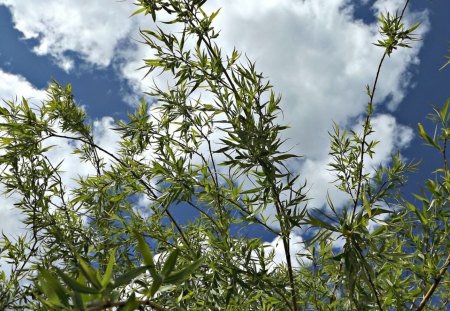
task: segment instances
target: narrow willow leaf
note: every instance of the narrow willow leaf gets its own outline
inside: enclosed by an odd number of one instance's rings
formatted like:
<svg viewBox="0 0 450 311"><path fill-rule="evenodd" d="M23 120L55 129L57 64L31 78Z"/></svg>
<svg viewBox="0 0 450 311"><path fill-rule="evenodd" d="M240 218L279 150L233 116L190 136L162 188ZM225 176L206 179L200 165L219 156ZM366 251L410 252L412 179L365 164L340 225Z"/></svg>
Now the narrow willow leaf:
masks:
<svg viewBox="0 0 450 311"><path fill-rule="evenodd" d="M173 270L173 268L174 268L179 255L179 251L177 248L170 253L165 262L162 270L161 273L163 279L169 275Z"/></svg>
<svg viewBox="0 0 450 311"><path fill-rule="evenodd" d="M63 272L59 269L56 269L56 270L58 274L61 278L67 285L67 286L76 292L90 294L96 294L100 292L100 290L92 287L89 287L74 279L68 276Z"/></svg>
<svg viewBox="0 0 450 311"><path fill-rule="evenodd" d="M162 280L162 279L159 275L157 278L153 278L151 287L150 288L150 297L153 297L157 292L161 286L163 281Z"/></svg>
<svg viewBox="0 0 450 311"><path fill-rule="evenodd" d="M85 305L83 300L82 295L80 292L74 291L73 298L74 303L76 307L80 310L84 310L85 309Z"/></svg>
<svg viewBox="0 0 450 311"><path fill-rule="evenodd" d="M441 149L441 148L431 137L427 135L422 124L420 122L418 125L419 130L419 134L422 138L423 139L430 145L434 147L440 151Z"/></svg>
<svg viewBox="0 0 450 311"><path fill-rule="evenodd" d="M131 17L136 15L147 10L145 7L143 7L139 9L132 13L130 16Z"/></svg>
<svg viewBox="0 0 450 311"><path fill-rule="evenodd" d="M147 271L148 267L146 266L142 266L130 270L126 272L114 280L113 285L114 283L114 288L115 288L129 284L129 282L136 278Z"/></svg>
<svg viewBox="0 0 450 311"><path fill-rule="evenodd" d="M79 256L77 256L78 261L80 267L83 274L86 278L95 288L99 289L103 288L100 281L95 270L82 258Z"/></svg>
<svg viewBox="0 0 450 311"><path fill-rule="evenodd" d="M318 218L311 216L308 212L308 222L312 225L318 227L327 229L331 231L339 231L335 227L329 224Z"/></svg>
<svg viewBox="0 0 450 311"><path fill-rule="evenodd" d="M9 115L9 111L5 108L4 107L0 107L0 115L6 116Z"/></svg>
<svg viewBox="0 0 450 311"><path fill-rule="evenodd" d="M416 207L412 204L408 202L407 201L405 206L410 210L413 212L417 211L416 210Z"/></svg>
<svg viewBox="0 0 450 311"><path fill-rule="evenodd" d="M135 236L138 242L138 247L143 257L145 265L147 266L149 270L152 277L154 278L158 278L159 276L158 272L156 270L152 254L150 249L143 236L141 235L137 232L135 232Z"/></svg>
<svg viewBox="0 0 450 311"><path fill-rule="evenodd" d="M116 249L112 249L114 250L111 250L109 259L107 267L104 275L101 281L101 284L104 289L110 281L115 263L115 257Z"/></svg>
<svg viewBox="0 0 450 311"><path fill-rule="evenodd" d="M160 60L156 59L146 59L144 60L146 64L147 65L153 67L157 67L161 65Z"/></svg>
<svg viewBox="0 0 450 311"><path fill-rule="evenodd" d="M292 158L298 158L298 156L294 154L283 154L278 156L277 156L272 159L275 161L281 161Z"/></svg>
<svg viewBox="0 0 450 311"><path fill-rule="evenodd" d="M171 274L165 279L165 283L175 284L180 283L186 280L194 271L200 267L203 261L202 257L191 264L177 272Z"/></svg>
<svg viewBox="0 0 450 311"><path fill-rule="evenodd" d="M61 306L68 305L68 296L64 288L60 282L48 271L44 269L39 269L39 279L41 284L41 288L44 293L48 298L51 303Z"/></svg>

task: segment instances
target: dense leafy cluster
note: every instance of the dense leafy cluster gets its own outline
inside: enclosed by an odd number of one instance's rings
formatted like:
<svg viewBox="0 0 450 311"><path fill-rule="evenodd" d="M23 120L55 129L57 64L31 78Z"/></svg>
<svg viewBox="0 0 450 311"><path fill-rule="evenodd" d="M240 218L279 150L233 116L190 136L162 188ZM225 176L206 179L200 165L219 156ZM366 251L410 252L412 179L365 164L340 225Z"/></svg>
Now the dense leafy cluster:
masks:
<svg viewBox="0 0 450 311"><path fill-rule="evenodd" d="M4 235L0 241L0 254L12 271L0 273L0 309L73 310L102 310L116 307L122 310L364 310L445 309L449 299L450 283L443 279L450 264L449 225L450 175L446 153L450 130L449 100L433 117L440 131L431 138L420 124L419 135L442 156L443 163L434 180L426 181L424 193L416 196L419 206L404 200L399 191L406 181L405 173L414 170L415 164L403 162L399 154L393 155L390 166L381 166L371 171L364 166L378 142L371 139L374 96L382 64L397 48L410 47L417 25L407 28L402 22L403 14L385 14L380 17L382 39L375 44L385 49L373 85L366 88L369 99L361 132L344 131L336 125L331 133L330 168L336 178L335 185L349 197L345 206L335 206L330 196L326 208L309 209L306 187L299 176L287 168L298 156L287 153L282 136L285 125L280 124L280 97L273 92L270 84L249 60L242 62L238 50L226 55L214 41L219 35L212 23L219 12L206 13L202 8L206 0L139 0L136 14L150 15L155 23L154 29L141 31L143 41L153 53L153 58L145 60L145 70L170 75L171 85L154 85L149 95L156 101L152 106L144 101L126 120L117 120L115 130L120 135L119 150L111 151L98 146L84 111L75 103L70 85L50 84L47 99L38 107L30 107L26 99L8 102L0 109L1 181L7 194L18 198L15 207L21 211L28 232L14 239ZM78 178L76 187L68 189L58 163L53 163L48 155L55 139L72 141L80 161L89 163L95 173ZM250 225L261 226L278 237L285 250L285 264L276 265L272 254L261 240L242 237L235 230ZM302 254L292 254L292 235L301 230L309 233ZM180 223L172 211L177 208L193 209L198 216L189 223ZM344 240L343 247L334 248L335 240ZM139 208L136 203L143 198L147 205ZM299 266L294 258L305 260Z"/></svg>

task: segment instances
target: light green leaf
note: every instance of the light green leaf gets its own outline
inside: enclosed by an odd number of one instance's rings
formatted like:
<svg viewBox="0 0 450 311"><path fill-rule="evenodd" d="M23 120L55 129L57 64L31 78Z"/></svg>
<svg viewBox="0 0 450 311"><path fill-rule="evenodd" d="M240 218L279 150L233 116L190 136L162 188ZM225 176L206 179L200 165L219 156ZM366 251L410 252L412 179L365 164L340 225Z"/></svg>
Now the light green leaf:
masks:
<svg viewBox="0 0 450 311"><path fill-rule="evenodd" d="M180 283L186 280L194 271L200 267L203 262L203 258L200 258L188 266L184 268L177 272L171 274L166 278L164 279L165 283L176 284Z"/></svg>
<svg viewBox="0 0 450 311"><path fill-rule="evenodd" d="M162 270L161 273L163 279L170 274L173 270L173 268L174 268L179 255L179 251L177 248L170 253L165 262Z"/></svg>
<svg viewBox="0 0 450 311"><path fill-rule="evenodd" d="M126 285L128 285L131 281L147 271L148 270L148 266L142 266L130 270L126 272L120 276L116 279L115 279L113 283L115 288Z"/></svg>
<svg viewBox="0 0 450 311"><path fill-rule="evenodd" d="M427 135L422 124L420 122L418 125L419 130L419 134L422 138L423 139L430 145L434 147L440 151L441 149L441 148L432 138Z"/></svg>
<svg viewBox="0 0 450 311"><path fill-rule="evenodd" d="M59 306L63 306L68 304L68 296L65 290L60 282L47 270L41 268L39 271L39 279L41 284L41 288L44 293L48 298L50 302L54 304Z"/></svg>
<svg viewBox="0 0 450 311"><path fill-rule="evenodd" d="M147 266L149 270L152 277L154 278L158 278L160 276L159 275L156 270L152 254L149 247L144 238L144 237L137 232L135 232L135 236L138 242L138 246L139 250L143 257L145 265Z"/></svg>
<svg viewBox="0 0 450 311"><path fill-rule="evenodd" d="M115 263L115 257L116 249L112 249L114 250L111 250L109 259L107 267L105 271L105 273L101 281L101 284L104 289L108 284L110 282L113 270Z"/></svg>
<svg viewBox="0 0 450 311"><path fill-rule="evenodd" d="M80 267L83 274L86 278L95 288L99 289L103 288L102 287L101 283L96 272L81 256L77 256L78 261Z"/></svg>
<svg viewBox="0 0 450 311"><path fill-rule="evenodd" d="M63 272L61 270L57 269L56 271L61 278L70 288L76 292L90 294L96 294L100 292L100 290L92 287L89 287L74 279L68 276Z"/></svg>

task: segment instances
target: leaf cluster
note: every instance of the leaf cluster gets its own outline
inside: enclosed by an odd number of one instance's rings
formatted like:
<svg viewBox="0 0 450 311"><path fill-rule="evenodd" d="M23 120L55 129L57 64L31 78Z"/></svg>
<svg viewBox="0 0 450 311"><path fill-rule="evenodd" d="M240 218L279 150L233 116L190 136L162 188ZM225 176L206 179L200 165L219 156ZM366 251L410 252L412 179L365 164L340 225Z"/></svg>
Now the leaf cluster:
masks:
<svg viewBox="0 0 450 311"><path fill-rule="evenodd" d="M431 117L438 127L435 135L429 135L424 126L419 123L419 136L440 154L443 164L435 173L436 179L426 181L424 191L409 203L400 191L417 164L404 162L399 153L394 153L389 165L370 167L366 164L375 153L378 141L373 140L374 97L383 60L398 48L409 47L418 26L404 28L401 15L386 13L380 17L380 40L375 44L385 49L373 85L367 88L368 101L366 114L358 130L343 130L336 123L330 133L330 171L335 177L334 185L348 200L338 205L329 194L326 207L308 207L307 185L298 173L291 170L302 158L290 153L286 143L281 112L281 98L251 60L243 59L236 49L227 54L219 47L213 22L219 12L205 12L203 0L139 0L134 14L150 15L154 28L141 31L142 42L154 54L143 62L146 75L163 74L171 77L166 85L153 84L147 95L152 97L151 105L144 100L123 120L116 120L114 129L120 136L118 151L112 151L96 144L90 120L76 102L70 85L62 86L54 80L49 86L47 99L39 106L31 106L26 99L6 102L0 109L1 182L6 194L17 198L15 206L21 213L27 230L15 240L4 235L0 240L0 254L12 270L0 274L0 309L85 310L117 309L122 310L341 310L444 309L448 301L449 282L444 278L450 264L448 234L450 180L447 159L447 142L450 136L448 102ZM78 177L74 186L69 187L62 163L54 163L51 157L55 142L70 142L79 161L87 163L93 169L89 175ZM284 263L280 263L272 246L256 238L248 238L239 230L254 226L273 235L283 251ZM178 218L180 210L184 213L195 213L196 217L186 222ZM300 248L292 242L299 231L304 235Z"/></svg>

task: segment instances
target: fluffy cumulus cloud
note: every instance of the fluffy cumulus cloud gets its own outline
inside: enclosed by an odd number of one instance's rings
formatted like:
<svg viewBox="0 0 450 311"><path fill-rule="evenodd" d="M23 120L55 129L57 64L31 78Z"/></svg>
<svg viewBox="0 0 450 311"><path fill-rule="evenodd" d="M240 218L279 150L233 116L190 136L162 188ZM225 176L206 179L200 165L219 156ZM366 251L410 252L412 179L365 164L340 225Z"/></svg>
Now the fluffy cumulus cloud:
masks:
<svg viewBox="0 0 450 311"><path fill-rule="evenodd" d="M22 76L21 75L17 75L4 71L0 67L0 97L3 106L3 101L14 101L23 97L27 99L36 104L38 104L45 99L46 95L45 91L37 89ZM17 94L18 90L20 90L20 94Z"/></svg>
<svg viewBox="0 0 450 311"><path fill-rule="evenodd" d="M310 194L314 199L311 203L318 207L325 203L325 193L334 187L329 184L334 179L327 170L329 161L329 133L333 121L345 128L352 128L365 112L368 97L365 93L365 85L373 83L377 66L383 51L372 44L380 37L376 23L367 23L355 18L353 2L346 0L307 0L303 1L285 0L281 1L257 0L232 0L225 2L212 1L209 5L209 10L222 6L217 25L221 30L221 43L227 51L235 46L245 53L271 81L276 91L282 94L283 121L291 126L286 135L295 152L304 156L304 161L295 168L310 182ZM396 51L387 59L382 71L377 89L376 108L384 107L389 113L393 112L402 100L410 84L410 67L419 63L418 54L422 43L414 42L413 48ZM406 147L412 138L412 131L397 122L391 114L382 114L374 118L375 137L383 142L377 146L375 158L370 164L386 163L396 149ZM374 2L371 11L376 17L383 11L400 9L404 1L390 1L380 0ZM428 28L426 12L406 12L405 25L411 25L418 21L423 22L420 32L425 33ZM336 193L337 200L342 202L345 198Z"/></svg>
<svg viewBox="0 0 450 311"><path fill-rule="evenodd" d="M306 257L307 251L304 247L304 242L302 237L295 234L291 234L289 239L291 263L295 269L301 266L308 265L311 261ZM269 270L273 270L276 266L286 264L286 256L284 247L282 239L279 236L269 243L268 242L264 243L265 251L269 254L273 254L273 258L271 263L268 267Z"/></svg>
<svg viewBox="0 0 450 311"><path fill-rule="evenodd" d="M380 142L375 148L375 153L372 159L368 157L365 160L365 165L368 172L372 172L379 164L388 164L392 154L397 150L401 150L407 147L413 138L413 129L398 123L392 115L388 114L380 114L373 117L372 124L374 132L370 139ZM330 156L325 154L324 149L324 156L315 158L311 157L307 158L302 166L301 171L308 180L310 186L308 194L313 201L316 207L323 206L326 202L326 193L328 193L336 206L341 206L349 199L347 195L339 191L336 187L332 186L332 182L335 180L335 176L329 172L329 163L333 160ZM360 126L356 126L351 129L357 131Z"/></svg>
<svg viewBox="0 0 450 311"><path fill-rule="evenodd" d="M45 144L54 146L47 154L48 158L54 163L59 163L63 161L60 168L62 172L63 183L70 189L75 187L77 178L91 174L95 174L94 168L89 163L81 163L78 157L73 154L74 149L80 144L63 139L57 138L51 138L45 141ZM5 72L0 69L0 99L7 101L19 101L23 98L27 99L31 106L39 107L46 98L46 91L37 89L22 76ZM24 226L20 221L20 213L13 207L18 198L16 194L8 197L1 195L0 200L0 231L8 235L16 235L24 231ZM110 117L104 117L93 122L93 133L98 144L105 149L113 151L117 150L119 137L118 133L112 129L114 120ZM106 161L112 160L105 155L100 156L104 156ZM3 193L3 187L0 185L0 193ZM2 101L0 107L6 104ZM2 152L0 149L0 156Z"/></svg>
<svg viewBox="0 0 450 311"><path fill-rule="evenodd" d="M38 105L46 96L44 91L37 89L27 81L24 77L6 72L0 69L0 106L5 105L4 101L10 101L21 100L22 97L26 98L32 104ZM14 196L4 197L3 195L0 199L0 230L8 234L14 234L19 232L24 229L23 225L20 221L20 216L17 210L13 209L13 205L17 198ZM4 189L0 184L0 194ZM17 90L20 90L20 94L17 94ZM0 149L0 155L3 153Z"/></svg>
<svg viewBox="0 0 450 311"><path fill-rule="evenodd" d="M365 92L365 86L372 83L383 51L372 44L380 38L377 23L367 23L355 18L353 2L346 0L319 0L293 1L248 0L244 1L232 0L225 2L214 0L207 2L208 11L223 8L216 21L216 27L221 30L219 45L229 52L235 46L258 64L257 68L269 77L276 90L283 95L282 105L284 112L283 121L291 126L286 135L295 152L304 156L304 161L294 168L309 181L311 186L309 194L314 198L314 206L324 205L326 191L334 191L330 183L333 179L328 170L329 133L333 121L345 128L354 128L355 120L359 120L365 111L368 98ZM418 54L422 44L416 41L411 49L401 49L386 59L377 88L376 109L383 107L390 113L396 109L410 86L411 75L409 69L419 63ZM387 162L393 152L407 146L412 137L412 131L397 123L392 114L381 114L374 118L375 137L383 142L377 146L375 158L370 162L370 166ZM130 60L120 66L120 73L138 90L148 91L149 80L142 81L145 72L136 70L142 63L142 59L152 57L146 46L140 45L135 48L122 51L124 59ZM399 10L404 2L379 0L373 3L371 11L375 17L382 12ZM411 25L418 21L422 21L421 34L425 33L428 28L426 12L406 12L405 25ZM336 192L336 201L343 202L346 197ZM165 77L154 75L155 82L160 83Z"/></svg>
<svg viewBox="0 0 450 311"><path fill-rule="evenodd" d="M315 206L323 205L326 191L334 188L328 184L334 179L327 170L329 145L329 133L333 121L345 128L352 128L365 111L368 98L365 92L365 86L372 83L383 51L372 44L380 38L376 22L367 23L355 18L353 2L346 0L317 0L293 1L248 0L244 1L232 0L225 2L214 0L207 2L208 11L222 8L215 25L221 32L218 44L229 52L235 46L258 64L257 68L269 77L276 90L283 95L282 105L284 112L283 121L291 126L285 136L295 152L304 156L305 161L295 167L311 184L310 194L315 198ZM418 54L422 43L416 41L411 49L401 49L388 58L382 70L377 89L376 108L384 107L390 114L396 109L410 86L410 67L419 63ZM412 132L396 122L392 115L384 114L374 118L374 126L378 136L383 141L376 150L377 154L371 164L386 163L396 148L405 148L412 137ZM120 73L138 90L148 91L149 80L142 81L145 72L136 70L142 63L142 59L151 57L151 52L144 44L122 52L123 58L130 60L120 65ZM374 2L370 11L375 17L386 10L393 11L401 9L402 1L390 1L380 0ZM405 25L411 25L418 21L422 22L421 33L426 32L428 27L426 12L406 12ZM151 76L158 84L166 77ZM342 196L337 201L345 200Z"/></svg>
<svg viewBox="0 0 450 311"><path fill-rule="evenodd" d="M207 11L223 7L215 23L220 32L219 43L225 51L229 51L235 46L258 64L257 68L269 77L276 91L283 94L283 121L292 126L286 133L293 151L304 156L304 160L295 167L309 182L313 205L320 206L324 203L325 193L334 187L329 184L333 179L327 169L329 145L328 132L333 121L345 128L353 128L356 120L360 120L365 111L368 98L365 92L365 85L372 83L383 50L372 45L379 37L376 23L368 23L354 17L354 1L344 0L244 0L232 0L226 1L212 0L207 3ZM11 10L15 27L27 38L36 39L35 53L49 55L61 62L61 67L70 69L72 65L71 51L88 63L97 66L106 66L112 62L116 62L117 73L132 85L135 92L148 91L149 80L141 81L145 72L135 71L143 64L141 59L151 57L151 52L143 45L119 45L126 38L138 38L136 25L143 19L127 18L133 9L130 2L102 0L95 1L43 0L33 4L18 0L0 0L0 4L4 4ZM419 63L418 55L422 42L414 42L413 48L396 51L386 60L377 89L376 108L383 107L384 114L377 114L373 120L377 138L383 142L376 148L377 153L370 165L385 163L397 148L405 148L412 138L412 130L396 122L392 114L401 102L410 85L410 67ZM377 0L371 4L371 12L375 16L386 10L395 10L400 8L404 1ZM426 12L407 12L405 21L406 25L411 25L418 21L423 22L419 32L426 33L428 26ZM0 91L12 97L17 87L8 92L0 82ZM33 92L31 87L28 96L39 98L39 91ZM14 83L27 83L23 78L15 77ZM107 125L111 120L103 119L98 126ZM342 202L345 198L336 193L337 200ZM0 79L7 75L0 72ZM166 78L154 76L159 80Z"/></svg>
<svg viewBox="0 0 450 311"><path fill-rule="evenodd" d="M84 0L73 1L69 0L45 0L34 3L18 0L0 0L0 4L6 5L11 11L15 28L22 33L25 39L35 39L37 43L33 50L40 55L49 55L55 58L59 66L68 71L74 66L74 61L69 52L75 53L82 59L94 65L101 66L106 66L110 64L118 45L129 33L134 21L128 17L134 11L129 1L121 1L99 0L94 1Z"/></svg>

